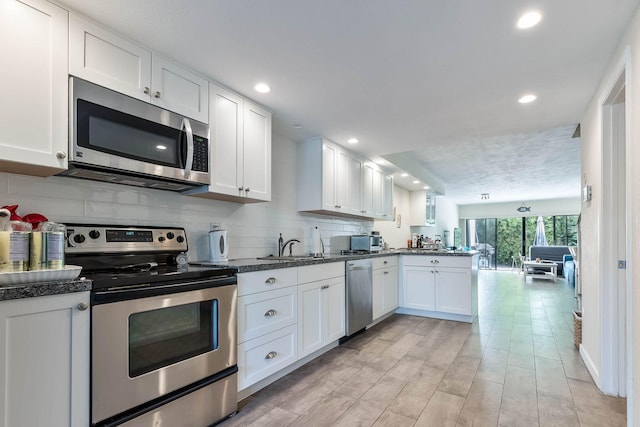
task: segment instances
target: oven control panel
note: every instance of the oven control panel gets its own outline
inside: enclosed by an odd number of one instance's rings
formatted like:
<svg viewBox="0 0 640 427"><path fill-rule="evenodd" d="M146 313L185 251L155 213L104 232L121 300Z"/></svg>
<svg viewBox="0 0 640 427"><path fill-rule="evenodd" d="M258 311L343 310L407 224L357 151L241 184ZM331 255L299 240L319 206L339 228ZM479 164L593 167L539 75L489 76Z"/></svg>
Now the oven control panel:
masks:
<svg viewBox="0 0 640 427"><path fill-rule="evenodd" d="M67 224L67 230L66 253L84 253L107 252L111 253L118 252L154 252L179 251L186 252L188 248L186 234L184 228L142 227L92 225L82 224Z"/></svg>

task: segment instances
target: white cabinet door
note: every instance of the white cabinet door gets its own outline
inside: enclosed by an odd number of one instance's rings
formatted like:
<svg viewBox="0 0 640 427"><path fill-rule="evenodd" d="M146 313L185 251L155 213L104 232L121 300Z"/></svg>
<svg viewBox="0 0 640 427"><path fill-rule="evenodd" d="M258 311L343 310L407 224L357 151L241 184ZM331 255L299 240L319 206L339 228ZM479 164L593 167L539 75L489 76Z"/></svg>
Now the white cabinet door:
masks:
<svg viewBox="0 0 640 427"><path fill-rule="evenodd" d="M362 179L362 213L364 216L373 217L374 209L373 195L374 177L374 168L371 163L365 162L363 170Z"/></svg>
<svg viewBox="0 0 640 427"><path fill-rule="evenodd" d="M435 274L433 269L419 266L405 266L403 269L403 307L425 310L434 311L436 306L435 301Z"/></svg>
<svg viewBox="0 0 640 427"><path fill-rule="evenodd" d="M153 55L152 62L152 85L151 102L160 107L194 119L204 123L209 123L209 113L208 82L203 78L157 55Z"/></svg>
<svg viewBox="0 0 640 427"><path fill-rule="evenodd" d="M334 211L338 209L336 183L338 152L338 148L331 144L323 143L322 148L322 206L324 210Z"/></svg>
<svg viewBox="0 0 640 427"><path fill-rule="evenodd" d="M208 191L237 197L242 196L238 179L238 169L237 165L241 162L242 156L243 126L242 120L243 112L243 98L238 95L211 83L209 87L210 99L210 146L211 184Z"/></svg>
<svg viewBox="0 0 640 427"><path fill-rule="evenodd" d="M384 175L383 194L383 211L382 218L388 220L393 220L393 175Z"/></svg>
<svg viewBox="0 0 640 427"><path fill-rule="evenodd" d="M242 186L245 192L244 196L254 200L271 201L271 113L255 104L245 99L243 120L244 126L243 134L244 140L242 162L242 170L238 169L238 174L243 176Z"/></svg>
<svg viewBox="0 0 640 427"><path fill-rule="evenodd" d="M0 415L0 427L28 426L63 426L82 427L90 425L89 408L89 354L90 326L89 291L69 294L38 297L0 302L0 364ZM79 309L78 304L85 304L84 309Z"/></svg>
<svg viewBox="0 0 640 427"><path fill-rule="evenodd" d="M92 22L74 14L71 14L69 44L70 51L69 62L69 74L73 75L135 98L148 102L150 101L151 81L151 52L146 49L119 36Z"/></svg>
<svg viewBox="0 0 640 427"><path fill-rule="evenodd" d="M347 212L354 215L362 215L362 198L363 192L362 188L363 180L363 165L364 161L354 156L350 156L348 161L347 178L348 195L347 200Z"/></svg>
<svg viewBox="0 0 640 427"><path fill-rule="evenodd" d="M323 345L326 345L345 336L345 276L327 280L321 288L323 300Z"/></svg>
<svg viewBox="0 0 640 427"><path fill-rule="evenodd" d="M471 282L472 284L471 270L466 268L447 268L437 267L436 294L436 311L455 314L472 315L471 294Z"/></svg>
<svg viewBox="0 0 640 427"><path fill-rule="evenodd" d="M383 194L384 184L384 175L382 171L377 169L373 169L373 188L372 192L373 204L374 217L379 218L384 218L384 204L383 202L384 198Z"/></svg>
<svg viewBox="0 0 640 427"><path fill-rule="evenodd" d="M337 152L336 174L335 178L336 198L336 203L339 207L336 209L342 212L350 212L349 200L350 202L349 195L350 190L349 185L349 168L350 156L348 152L339 148Z"/></svg>
<svg viewBox="0 0 640 427"><path fill-rule="evenodd" d="M382 310L384 315L394 310L398 307L398 296L399 292L398 279L398 271L397 266L383 270L383 305Z"/></svg>
<svg viewBox="0 0 640 427"><path fill-rule="evenodd" d="M0 53L4 59L0 69L0 148L1 152L0 170L18 173L46 176L54 174L67 168L68 132L68 12L48 1L36 0L5 0L0 3Z"/></svg>
<svg viewBox="0 0 640 427"><path fill-rule="evenodd" d="M323 347L323 337L322 333L323 327L323 316L322 291L323 281L303 284L298 286L298 338L299 342L298 349L298 357L301 358Z"/></svg>
<svg viewBox="0 0 640 427"><path fill-rule="evenodd" d="M373 288L372 291L372 317L374 321L385 313L384 307L385 305L385 285L384 274L386 270L379 269L373 270L372 283Z"/></svg>

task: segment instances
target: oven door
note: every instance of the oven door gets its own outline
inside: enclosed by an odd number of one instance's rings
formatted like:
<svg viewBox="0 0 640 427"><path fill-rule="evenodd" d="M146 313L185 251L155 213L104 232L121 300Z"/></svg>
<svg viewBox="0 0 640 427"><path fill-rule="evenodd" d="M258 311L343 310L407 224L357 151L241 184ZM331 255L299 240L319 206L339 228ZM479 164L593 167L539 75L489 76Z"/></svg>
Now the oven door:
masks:
<svg viewBox="0 0 640 427"><path fill-rule="evenodd" d="M236 315L237 285L229 285L164 295L160 295L96 305L92 306L92 422L95 423L155 399L236 365Z"/></svg>

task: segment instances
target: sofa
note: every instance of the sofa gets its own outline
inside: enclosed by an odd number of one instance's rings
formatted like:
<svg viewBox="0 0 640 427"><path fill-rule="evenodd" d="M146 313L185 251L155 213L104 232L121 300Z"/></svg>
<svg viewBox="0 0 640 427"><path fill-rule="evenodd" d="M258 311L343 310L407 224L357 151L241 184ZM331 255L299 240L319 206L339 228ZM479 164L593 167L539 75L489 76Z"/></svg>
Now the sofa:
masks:
<svg viewBox="0 0 640 427"><path fill-rule="evenodd" d="M563 257L566 255L571 255L570 251L568 246L530 246L529 251L529 259L533 261L537 259L553 261L558 265L557 270L558 276L563 275L564 261Z"/></svg>

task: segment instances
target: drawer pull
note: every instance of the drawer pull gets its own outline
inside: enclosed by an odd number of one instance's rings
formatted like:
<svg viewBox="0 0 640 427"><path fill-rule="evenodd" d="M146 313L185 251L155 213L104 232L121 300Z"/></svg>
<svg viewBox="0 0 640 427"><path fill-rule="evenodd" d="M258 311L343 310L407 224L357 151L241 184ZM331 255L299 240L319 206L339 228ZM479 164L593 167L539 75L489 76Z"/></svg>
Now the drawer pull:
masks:
<svg viewBox="0 0 640 427"><path fill-rule="evenodd" d="M387 262L386 260L382 263L387 264L388 264L388 260Z"/></svg>
<svg viewBox="0 0 640 427"><path fill-rule="evenodd" d="M385 276L386 275L390 273L388 271L384 271Z"/></svg>
<svg viewBox="0 0 640 427"><path fill-rule="evenodd" d="M323 285L321 288L322 290L330 288L329 287L329 285Z"/></svg>
<svg viewBox="0 0 640 427"><path fill-rule="evenodd" d="M265 284L274 284L276 283L276 279L273 277L269 277L269 278L265 280Z"/></svg>
<svg viewBox="0 0 640 427"><path fill-rule="evenodd" d="M265 317L269 318L275 316L277 312L273 309L271 309L266 312L265 311L264 317Z"/></svg>
<svg viewBox="0 0 640 427"><path fill-rule="evenodd" d="M434 270L429 271L433 274L434 272Z"/></svg>
<svg viewBox="0 0 640 427"><path fill-rule="evenodd" d="M277 356L277 352L273 351L272 351L268 353L267 354L265 357L266 360L270 360L275 358Z"/></svg>

